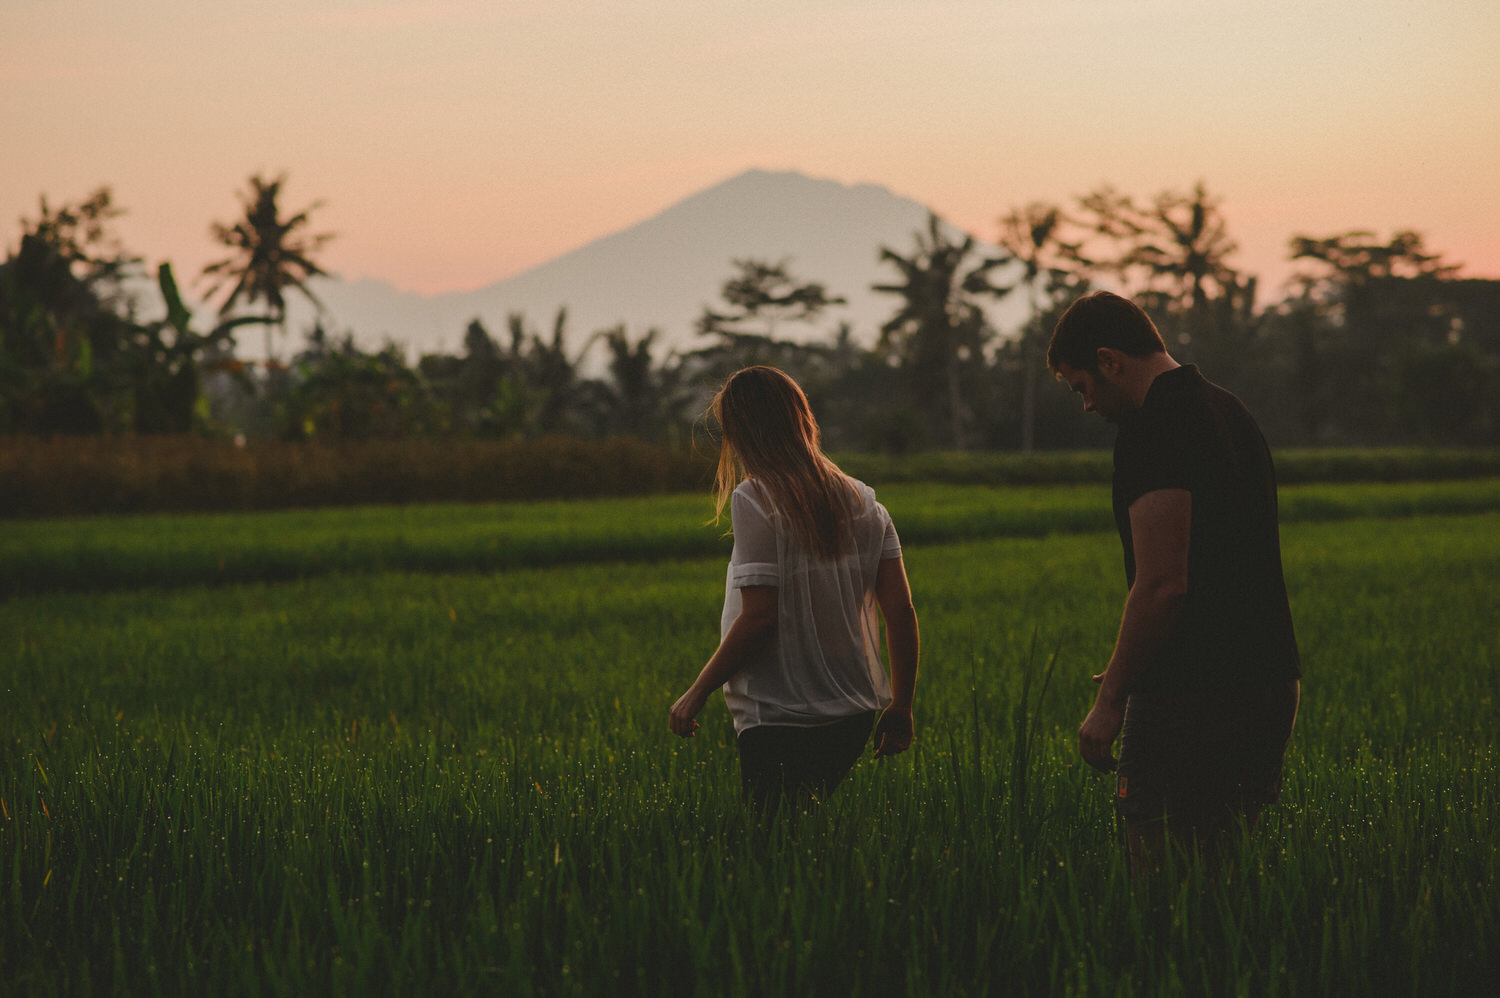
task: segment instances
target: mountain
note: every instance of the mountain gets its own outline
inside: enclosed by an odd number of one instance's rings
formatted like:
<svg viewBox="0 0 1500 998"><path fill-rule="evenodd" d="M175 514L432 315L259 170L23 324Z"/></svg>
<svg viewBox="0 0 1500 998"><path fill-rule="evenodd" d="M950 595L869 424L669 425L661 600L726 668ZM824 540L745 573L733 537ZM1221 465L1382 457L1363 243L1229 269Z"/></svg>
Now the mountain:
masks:
<svg viewBox="0 0 1500 998"><path fill-rule="evenodd" d="M467 323L478 317L498 340L504 337L508 314L522 311L536 330L549 333L558 307L568 308L567 338L577 351L593 332L624 322L633 338L659 327L660 354L695 347L694 323L706 305L721 309L720 286L733 274L733 259L786 260L795 279L823 283L830 294L845 297L849 303L826 310L814 325L788 324L777 333L789 338L824 339L847 320L857 341L871 343L899 300L870 290L871 283L896 281L896 269L878 260L881 245L906 255L927 224L928 208L874 184L846 185L796 172L746 171L676 203L659 214L515 276L473 291L427 296L403 293L377 280L320 279L312 287L325 306L325 326L335 333L350 329L367 350L388 338L402 344L412 358L433 351L458 352ZM1022 318L1019 294L997 304L993 318L1000 329L1010 332ZM290 314L289 329L300 330L312 324L311 308L301 306ZM993 246L981 245L980 253L994 252Z"/></svg>

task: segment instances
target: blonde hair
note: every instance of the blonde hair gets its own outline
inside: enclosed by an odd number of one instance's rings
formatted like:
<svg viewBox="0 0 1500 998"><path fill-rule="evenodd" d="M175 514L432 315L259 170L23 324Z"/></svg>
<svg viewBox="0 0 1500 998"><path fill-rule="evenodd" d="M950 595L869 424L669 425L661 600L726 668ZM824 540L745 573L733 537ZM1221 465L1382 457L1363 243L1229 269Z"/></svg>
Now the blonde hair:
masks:
<svg viewBox="0 0 1500 998"><path fill-rule="evenodd" d="M850 479L821 451L821 433L802 389L789 375L771 366L752 366L733 373L715 396L709 408L722 433L715 483L716 523L735 489L747 476L755 478L796 539L813 553L830 559L849 550L851 535L846 525L853 511L856 494Z"/></svg>

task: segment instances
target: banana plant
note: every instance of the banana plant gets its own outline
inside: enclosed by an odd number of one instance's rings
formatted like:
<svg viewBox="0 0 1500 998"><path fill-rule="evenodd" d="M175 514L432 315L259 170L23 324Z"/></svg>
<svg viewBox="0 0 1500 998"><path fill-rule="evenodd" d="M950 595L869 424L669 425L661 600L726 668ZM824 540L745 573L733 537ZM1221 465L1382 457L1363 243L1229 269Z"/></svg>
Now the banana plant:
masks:
<svg viewBox="0 0 1500 998"><path fill-rule="evenodd" d="M205 334L192 329L192 312L185 306L170 264L165 262L158 267L158 283L166 309L165 318L139 326L133 367L135 430L141 433L189 432L194 428L195 416L200 414L201 375L205 353L231 356L235 331L242 326L269 322L265 316L241 316L220 321ZM248 378L242 363L219 360L216 369L227 370L243 378Z"/></svg>

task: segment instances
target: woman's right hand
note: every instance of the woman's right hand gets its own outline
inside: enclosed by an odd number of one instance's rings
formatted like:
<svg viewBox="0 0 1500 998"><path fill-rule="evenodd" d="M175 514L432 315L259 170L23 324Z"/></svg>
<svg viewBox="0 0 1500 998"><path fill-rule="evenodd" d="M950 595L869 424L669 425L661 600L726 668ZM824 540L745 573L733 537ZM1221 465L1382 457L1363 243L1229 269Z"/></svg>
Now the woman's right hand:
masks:
<svg viewBox="0 0 1500 998"><path fill-rule="evenodd" d="M914 738L914 725L911 710L899 708L893 704L885 709L878 720L873 736L876 758L897 754L909 748Z"/></svg>
<svg viewBox="0 0 1500 998"><path fill-rule="evenodd" d="M706 696L699 694L694 686L682 695L671 707L669 717L669 725L673 733L685 738L693 737L700 725L695 718L705 705Z"/></svg>

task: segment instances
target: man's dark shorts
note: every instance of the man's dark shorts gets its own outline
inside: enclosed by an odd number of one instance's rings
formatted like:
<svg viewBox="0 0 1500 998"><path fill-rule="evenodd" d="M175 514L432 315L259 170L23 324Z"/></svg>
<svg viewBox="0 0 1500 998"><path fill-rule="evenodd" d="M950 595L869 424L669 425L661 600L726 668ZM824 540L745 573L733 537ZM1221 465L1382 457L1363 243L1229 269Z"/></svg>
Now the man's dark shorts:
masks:
<svg viewBox="0 0 1500 998"><path fill-rule="evenodd" d="M1124 818L1140 821L1177 818L1188 823L1223 820L1226 816L1247 815L1274 801L1279 794L1284 756L1291 735L1299 698L1299 682L1293 681L1220 691L1159 691L1129 696L1121 736L1117 781L1116 810Z"/></svg>

